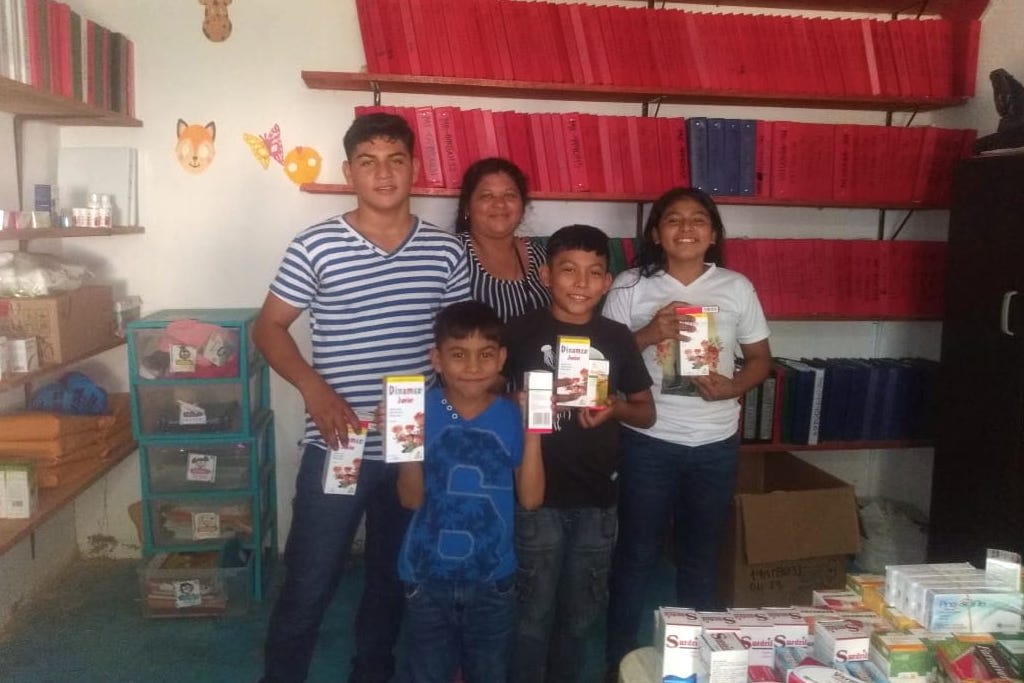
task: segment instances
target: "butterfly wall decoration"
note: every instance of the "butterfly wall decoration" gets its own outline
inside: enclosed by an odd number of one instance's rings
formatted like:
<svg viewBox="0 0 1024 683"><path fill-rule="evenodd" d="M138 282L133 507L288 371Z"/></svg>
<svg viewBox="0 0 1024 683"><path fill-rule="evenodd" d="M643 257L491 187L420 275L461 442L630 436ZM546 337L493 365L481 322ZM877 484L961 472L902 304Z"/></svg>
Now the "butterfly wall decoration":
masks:
<svg viewBox="0 0 1024 683"><path fill-rule="evenodd" d="M276 122L266 134L258 135L243 132L243 139L256 159L266 171L269 167L270 161L273 160L284 167L285 174L293 182L298 185L315 182L319 175L322 159L316 149L306 146L297 146L285 154L281 137L280 127Z"/></svg>
<svg viewBox="0 0 1024 683"><path fill-rule="evenodd" d="M265 170L269 167L269 163L271 159L283 165L284 156L279 123L275 123L267 133L258 136L250 133L243 133L244 140L257 160Z"/></svg>

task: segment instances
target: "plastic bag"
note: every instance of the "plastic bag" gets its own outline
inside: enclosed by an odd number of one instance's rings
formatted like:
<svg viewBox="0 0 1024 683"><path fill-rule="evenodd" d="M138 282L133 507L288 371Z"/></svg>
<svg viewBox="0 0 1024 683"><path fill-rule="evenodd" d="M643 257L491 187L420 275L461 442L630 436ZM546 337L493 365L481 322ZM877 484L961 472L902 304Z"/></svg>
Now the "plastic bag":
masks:
<svg viewBox="0 0 1024 683"><path fill-rule="evenodd" d="M87 268L81 265L65 262L53 255L15 251L13 252L0 252L0 297L27 297L46 296L79 288L84 280L92 276Z"/></svg>

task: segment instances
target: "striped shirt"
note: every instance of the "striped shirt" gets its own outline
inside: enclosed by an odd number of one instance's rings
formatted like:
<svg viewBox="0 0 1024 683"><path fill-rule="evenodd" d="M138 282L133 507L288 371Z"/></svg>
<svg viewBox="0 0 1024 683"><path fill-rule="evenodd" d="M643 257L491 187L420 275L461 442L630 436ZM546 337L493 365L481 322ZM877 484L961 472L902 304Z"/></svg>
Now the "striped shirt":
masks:
<svg viewBox="0 0 1024 683"><path fill-rule="evenodd" d="M313 367L359 414L371 415L382 399L382 379L385 375L416 374L433 375L428 352L433 343L432 326L436 312L446 305L469 298L468 276L463 246L453 235L414 217L415 224L407 240L393 253L386 253L367 240L340 215L301 231L289 245L270 289L279 298L293 307L309 310ZM363 457L370 459L382 459L380 434L370 431ZM326 445L314 422L307 413L303 444Z"/></svg>
<svg viewBox="0 0 1024 683"><path fill-rule="evenodd" d="M468 233L462 233L458 235L466 247L467 260L469 265L470 290L473 298L491 306L502 320L506 322L527 312L548 306L551 300L550 293L540 280L539 273L540 268L546 261L546 253L543 246L533 241L527 241L528 263L524 264L527 272L525 278L508 280L495 278L483 266L480 262Z"/></svg>

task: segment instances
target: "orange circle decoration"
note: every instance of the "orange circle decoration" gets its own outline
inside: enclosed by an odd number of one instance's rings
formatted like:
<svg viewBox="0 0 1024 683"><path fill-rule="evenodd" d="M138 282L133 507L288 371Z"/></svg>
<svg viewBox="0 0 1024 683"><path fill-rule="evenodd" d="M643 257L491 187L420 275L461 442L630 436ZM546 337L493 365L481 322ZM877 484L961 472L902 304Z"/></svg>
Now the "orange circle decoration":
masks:
<svg viewBox="0 0 1024 683"><path fill-rule="evenodd" d="M311 183L316 181L320 173L322 158L315 148L298 146L289 151L284 158L284 170L289 179L296 184Z"/></svg>

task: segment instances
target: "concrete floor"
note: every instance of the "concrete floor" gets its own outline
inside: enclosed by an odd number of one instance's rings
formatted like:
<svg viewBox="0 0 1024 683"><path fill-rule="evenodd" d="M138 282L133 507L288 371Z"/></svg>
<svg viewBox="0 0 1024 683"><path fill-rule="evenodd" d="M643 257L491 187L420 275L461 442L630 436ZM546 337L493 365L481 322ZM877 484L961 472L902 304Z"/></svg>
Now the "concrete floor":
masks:
<svg viewBox="0 0 1024 683"><path fill-rule="evenodd" d="M89 560L76 562L20 611L0 636L0 683L228 683L257 681L261 673L262 645L273 597L253 606L247 615L230 619L199 618L181 619L150 619L142 616L136 561ZM363 578L360 565L344 575L336 597L325 619L309 679L310 683L347 681L352 642L352 621ZM580 680L586 683L601 681L603 673L603 624L592 640L590 661ZM663 561L656 574L653 585L665 601L671 597L672 567ZM650 642L650 620L643 620L641 642Z"/></svg>

